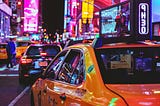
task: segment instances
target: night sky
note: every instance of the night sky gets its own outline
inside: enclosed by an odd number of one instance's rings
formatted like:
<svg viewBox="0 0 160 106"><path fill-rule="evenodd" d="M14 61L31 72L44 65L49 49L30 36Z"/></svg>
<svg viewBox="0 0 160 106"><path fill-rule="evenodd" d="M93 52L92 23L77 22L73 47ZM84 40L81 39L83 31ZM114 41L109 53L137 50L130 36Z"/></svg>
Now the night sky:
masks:
<svg viewBox="0 0 160 106"><path fill-rule="evenodd" d="M42 17L44 24L42 26L47 29L47 33L52 33L53 35L56 31L58 29L61 34L63 32L63 28L64 14L64 3L63 1L65 0L42 0Z"/></svg>

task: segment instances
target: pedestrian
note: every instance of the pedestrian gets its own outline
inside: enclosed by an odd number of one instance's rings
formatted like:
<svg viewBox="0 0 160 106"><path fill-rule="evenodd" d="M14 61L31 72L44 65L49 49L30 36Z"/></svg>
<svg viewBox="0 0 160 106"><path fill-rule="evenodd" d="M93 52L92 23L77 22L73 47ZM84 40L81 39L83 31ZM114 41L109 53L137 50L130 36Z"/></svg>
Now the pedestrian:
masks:
<svg viewBox="0 0 160 106"><path fill-rule="evenodd" d="M10 66L12 68L15 64L16 66L16 46L14 42L14 38L10 38L10 39L7 44L6 49L8 58L7 59L7 65L8 69Z"/></svg>

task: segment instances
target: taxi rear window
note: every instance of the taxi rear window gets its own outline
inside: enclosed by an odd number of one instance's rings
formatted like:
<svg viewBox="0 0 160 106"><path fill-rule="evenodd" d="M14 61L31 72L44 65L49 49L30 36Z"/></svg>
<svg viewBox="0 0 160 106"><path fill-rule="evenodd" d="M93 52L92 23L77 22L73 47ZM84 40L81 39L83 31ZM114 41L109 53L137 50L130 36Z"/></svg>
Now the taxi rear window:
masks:
<svg viewBox="0 0 160 106"><path fill-rule="evenodd" d="M27 46L31 45L30 44L29 42L16 42L16 47Z"/></svg>
<svg viewBox="0 0 160 106"><path fill-rule="evenodd" d="M160 51L158 47L147 47L142 47L140 48L125 48L107 49L97 49L96 51L96 55L99 65L103 79L105 83L114 83L118 84L131 83L137 84L138 83L148 83L146 84L153 83L160 83Z"/></svg>
<svg viewBox="0 0 160 106"><path fill-rule="evenodd" d="M27 51L26 54L27 55L40 55L40 52L44 52L48 54L45 56L55 56L59 51L60 53L60 47L58 46L50 46L44 45L46 46L30 46Z"/></svg>

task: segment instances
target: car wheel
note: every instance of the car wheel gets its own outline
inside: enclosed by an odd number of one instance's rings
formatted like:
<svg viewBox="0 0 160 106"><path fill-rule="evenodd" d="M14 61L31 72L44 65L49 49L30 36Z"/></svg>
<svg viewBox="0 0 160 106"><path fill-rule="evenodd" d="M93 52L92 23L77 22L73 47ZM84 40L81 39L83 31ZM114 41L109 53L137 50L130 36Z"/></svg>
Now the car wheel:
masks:
<svg viewBox="0 0 160 106"><path fill-rule="evenodd" d="M31 100L30 99L31 106L35 106L34 101L33 91L31 91L31 98L30 96Z"/></svg>

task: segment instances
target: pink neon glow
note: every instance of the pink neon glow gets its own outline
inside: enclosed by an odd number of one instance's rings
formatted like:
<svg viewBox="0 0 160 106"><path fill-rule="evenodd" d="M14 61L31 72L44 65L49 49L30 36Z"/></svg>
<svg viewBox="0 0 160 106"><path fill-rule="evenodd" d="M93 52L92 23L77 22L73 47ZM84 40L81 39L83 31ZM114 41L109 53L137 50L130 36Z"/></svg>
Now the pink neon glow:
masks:
<svg viewBox="0 0 160 106"><path fill-rule="evenodd" d="M128 0L120 0L120 2L123 2Z"/></svg>
<svg viewBox="0 0 160 106"><path fill-rule="evenodd" d="M39 0L24 0L24 32L37 32L38 30L38 10L39 12L38 8Z"/></svg>
<svg viewBox="0 0 160 106"><path fill-rule="evenodd" d="M72 15L75 19L76 18L77 12L77 4L76 0L72 0L71 5L71 17Z"/></svg>

